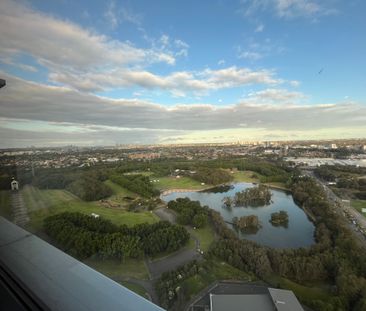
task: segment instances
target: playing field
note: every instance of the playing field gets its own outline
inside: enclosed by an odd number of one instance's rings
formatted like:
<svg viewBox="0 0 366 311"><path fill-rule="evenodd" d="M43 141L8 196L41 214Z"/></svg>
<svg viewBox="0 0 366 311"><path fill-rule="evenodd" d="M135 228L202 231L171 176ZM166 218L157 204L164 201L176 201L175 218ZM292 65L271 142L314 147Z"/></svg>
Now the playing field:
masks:
<svg viewBox="0 0 366 311"><path fill-rule="evenodd" d="M79 199L72 194L65 190L41 190L31 186L27 186L22 189L23 198L29 212L30 220L28 227L32 231L37 232L41 230L43 221L48 216L63 212L80 212L89 215L95 213L110 220L117 225L125 224L129 226L142 223L153 223L159 220L157 216L150 212L140 212L136 213L132 212L128 212L122 209L116 209L103 207L96 202L86 202Z"/></svg>
<svg viewBox="0 0 366 311"><path fill-rule="evenodd" d="M152 180L155 187L160 190L179 189L203 189L209 187L209 185L201 185L201 183L189 177L184 177L178 178L172 177L168 176L170 177L150 178ZM156 182L153 182L155 178Z"/></svg>
<svg viewBox="0 0 366 311"><path fill-rule="evenodd" d="M351 206L357 210L361 214L365 217L366 217L366 213L364 213L363 214L362 209L366 209L366 200L352 200L351 202Z"/></svg>
<svg viewBox="0 0 366 311"><path fill-rule="evenodd" d="M112 278L129 277L140 279L149 279L148 271L144 262L143 259L126 259L123 261L109 259L104 260L96 259L88 259L83 262L89 266L103 274L107 276Z"/></svg>

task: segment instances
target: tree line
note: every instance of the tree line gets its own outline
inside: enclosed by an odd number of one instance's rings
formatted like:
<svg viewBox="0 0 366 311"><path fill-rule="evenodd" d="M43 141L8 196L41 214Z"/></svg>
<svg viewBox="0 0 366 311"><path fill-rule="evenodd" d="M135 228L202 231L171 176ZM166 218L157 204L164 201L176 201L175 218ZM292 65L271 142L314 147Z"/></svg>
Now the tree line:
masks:
<svg viewBox="0 0 366 311"><path fill-rule="evenodd" d="M123 187L144 197L149 198L159 195L159 191L153 187L152 183L150 183L150 180L148 176L146 176L139 174L123 175L121 175L114 174L109 177L111 181Z"/></svg>
<svg viewBox="0 0 366 311"><path fill-rule="evenodd" d="M162 221L152 224L143 223L129 228L125 225L118 226L107 220L100 217L96 218L80 213L72 213L67 212L47 217L44 221L44 227L45 231L55 242L72 255L82 259L95 255L104 258L124 259L125 258L137 258L147 255L152 256L162 252L171 252L177 250L188 242L189 238L189 234L185 228L179 225L173 225L166 221Z"/></svg>
<svg viewBox="0 0 366 311"><path fill-rule="evenodd" d="M206 183L207 184L216 185L225 183L229 182L233 180L233 178L228 172L221 169L209 168L199 168L196 173L191 175L192 178L200 182Z"/></svg>

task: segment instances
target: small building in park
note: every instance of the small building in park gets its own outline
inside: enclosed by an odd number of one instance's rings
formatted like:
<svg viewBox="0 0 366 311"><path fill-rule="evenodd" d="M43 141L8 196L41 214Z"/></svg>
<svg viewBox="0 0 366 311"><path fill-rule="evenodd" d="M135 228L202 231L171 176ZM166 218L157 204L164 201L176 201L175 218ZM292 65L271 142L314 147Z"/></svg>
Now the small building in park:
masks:
<svg viewBox="0 0 366 311"><path fill-rule="evenodd" d="M13 178L12 177L11 186L11 190L16 191L20 188L19 187L18 181L17 181Z"/></svg>
<svg viewBox="0 0 366 311"><path fill-rule="evenodd" d="M268 294L246 294L242 295L238 294L234 295L216 294L210 294L210 311L223 311L227 310L234 311L258 310L263 311L304 311L293 292L288 290L275 289L273 288L268 288Z"/></svg>

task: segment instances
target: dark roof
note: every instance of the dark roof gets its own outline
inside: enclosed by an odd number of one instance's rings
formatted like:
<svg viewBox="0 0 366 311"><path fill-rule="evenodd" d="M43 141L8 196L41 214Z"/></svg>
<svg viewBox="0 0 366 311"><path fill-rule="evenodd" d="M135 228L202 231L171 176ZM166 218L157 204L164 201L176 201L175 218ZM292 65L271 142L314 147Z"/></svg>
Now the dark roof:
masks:
<svg viewBox="0 0 366 311"><path fill-rule="evenodd" d="M266 311L275 311L272 301L269 295L265 294L243 295L218 295L210 294L211 311L251 311L255 310Z"/></svg>
<svg viewBox="0 0 366 311"><path fill-rule="evenodd" d="M304 311L293 292L288 290L268 288L268 292L265 294L225 294L210 294L210 311L249 311L253 310L268 311Z"/></svg>
<svg viewBox="0 0 366 311"><path fill-rule="evenodd" d="M276 311L304 311L293 292L289 290L284 290L280 289L268 288L269 292L276 307Z"/></svg>
<svg viewBox="0 0 366 311"><path fill-rule="evenodd" d="M163 309L108 278L28 232L1 217L0 218L0 266L5 267L8 273L15 275L42 303L52 310L109 310L130 311L135 310L148 311L159 311Z"/></svg>

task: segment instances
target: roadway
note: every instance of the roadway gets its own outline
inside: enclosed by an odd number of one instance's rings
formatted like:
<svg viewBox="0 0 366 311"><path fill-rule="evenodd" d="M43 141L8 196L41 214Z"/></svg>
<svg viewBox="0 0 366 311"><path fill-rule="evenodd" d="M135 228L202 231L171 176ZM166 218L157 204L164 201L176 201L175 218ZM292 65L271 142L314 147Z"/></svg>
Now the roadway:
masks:
<svg viewBox="0 0 366 311"><path fill-rule="evenodd" d="M354 232L360 241L362 241L364 246L366 247L366 218L353 208L351 206L349 201L340 199L328 186L325 181L321 180L314 174L312 170L302 170L303 174L314 178L317 182L323 189L327 195L327 199L332 203L334 207L334 211L340 215L343 216L352 232Z"/></svg>

